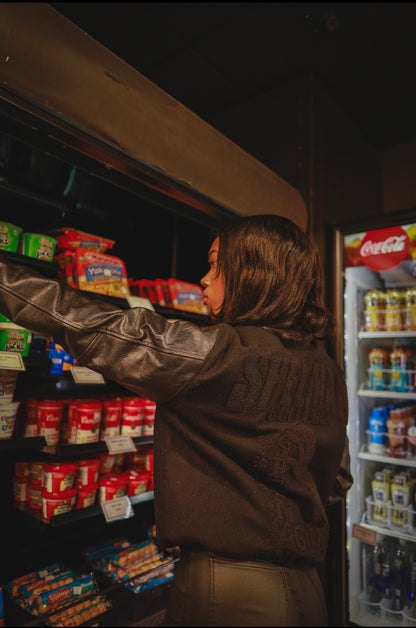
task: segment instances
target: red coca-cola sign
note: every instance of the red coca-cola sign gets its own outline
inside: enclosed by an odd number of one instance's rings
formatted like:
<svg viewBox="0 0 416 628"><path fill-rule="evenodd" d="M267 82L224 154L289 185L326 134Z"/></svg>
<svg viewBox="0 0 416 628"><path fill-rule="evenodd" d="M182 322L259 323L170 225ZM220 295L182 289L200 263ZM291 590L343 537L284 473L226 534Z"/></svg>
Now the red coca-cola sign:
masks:
<svg viewBox="0 0 416 628"><path fill-rule="evenodd" d="M359 254L362 263L371 269L377 271L382 271L391 269L397 266L406 259L409 249L409 239L407 234L401 226L396 227L367 232L360 245Z"/></svg>

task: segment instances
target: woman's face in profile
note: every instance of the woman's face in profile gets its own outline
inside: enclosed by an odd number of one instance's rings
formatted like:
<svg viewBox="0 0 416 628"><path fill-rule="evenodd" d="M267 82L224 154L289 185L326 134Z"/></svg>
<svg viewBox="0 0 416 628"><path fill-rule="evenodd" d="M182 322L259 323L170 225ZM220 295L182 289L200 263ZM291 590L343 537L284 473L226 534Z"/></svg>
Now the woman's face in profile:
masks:
<svg viewBox="0 0 416 628"><path fill-rule="evenodd" d="M209 271L201 280L201 284L203 288L203 302L209 309L211 313L216 314L220 311L224 297L225 284L223 274L222 272L218 273L217 270L217 262L219 243L219 238L216 238L210 248L208 255Z"/></svg>

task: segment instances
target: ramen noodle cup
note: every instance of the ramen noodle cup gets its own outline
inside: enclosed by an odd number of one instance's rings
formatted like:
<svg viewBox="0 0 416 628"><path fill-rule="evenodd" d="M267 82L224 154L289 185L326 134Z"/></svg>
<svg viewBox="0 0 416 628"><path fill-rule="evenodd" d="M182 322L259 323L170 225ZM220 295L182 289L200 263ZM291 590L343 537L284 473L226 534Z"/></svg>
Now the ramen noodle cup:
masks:
<svg viewBox="0 0 416 628"><path fill-rule="evenodd" d="M30 463L28 462L16 462L15 465L15 476L17 477L29 479L30 475Z"/></svg>
<svg viewBox="0 0 416 628"><path fill-rule="evenodd" d="M44 489L41 494L41 501L42 515L48 522L52 516L58 515L70 511L74 508L76 499L77 490L75 488L62 492L56 492L58 493L49 492Z"/></svg>
<svg viewBox="0 0 416 628"><path fill-rule="evenodd" d="M39 401L37 410L38 422L38 436L44 436L47 443L47 445L55 445L59 442L60 428L63 412L63 404L59 401L46 400L44 401Z"/></svg>
<svg viewBox="0 0 416 628"><path fill-rule="evenodd" d="M20 353L23 357L27 357L29 353L31 338L31 332L24 329L4 329L0 331L0 351Z"/></svg>
<svg viewBox="0 0 416 628"><path fill-rule="evenodd" d="M12 437L14 428L17 411L19 406L20 402L13 402L6 400L0 400L0 439L6 439Z"/></svg>
<svg viewBox="0 0 416 628"><path fill-rule="evenodd" d="M22 232L21 228L13 224L5 222L0 222L0 249L7 250L7 251L16 252L18 248L19 243L19 239Z"/></svg>
<svg viewBox="0 0 416 628"><path fill-rule="evenodd" d="M43 467L44 463L42 462L31 462L30 465L30 482L33 484L42 484L43 474Z"/></svg>
<svg viewBox="0 0 416 628"><path fill-rule="evenodd" d="M29 482L28 478L16 476L13 479L13 487L14 501L20 503L29 501Z"/></svg>
<svg viewBox="0 0 416 628"><path fill-rule="evenodd" d="M123 401L119 399L103 401L102 416L100 435L100 439L103 440L109 438L118 436L120 433L120 429L123 411Z"/></svg>
<svg viewBox="0 0 416 628"><path fill-rule="evenodd" d="M27 399L25 402L24 429L24 437L38 437L38 417L37 412L38 404L38 400L34 399Z"/></svg>
<svg viewBox="0 0 416 628"><path fill-rule="evenodd" d="M79 486L77 490L76 505L76 509L86 508L94 505L96 498L98 487L98 483L94 483L86 486Z"/></svg>
<svg viewBox="0 0 416 628"><path fill-rule="evenodd" d="M127 480L127 485L126 492L128 496L132 496L140 494L146 492L148 484L149 476L150 475L148 471L142 471L130 470L125 472Z"/></svg>
<svg viewBox="0 0 416 628"><path fill-rule="evenodd" d="M83 460L78 461L78 464L76 476L76 483L78 487L85 486L90 486L97 483L98 481L100 470L100 460L97 458L93 459Z"/></svg>
<svg viewBox="0 0 416 628"><path fill-rule="evenodd" d="M114 474L107 474L101 476L99 480L99 492L98 497L99 503L102 503L126 495L127 480L126 476L123 474L118 475Z"/></svg>
<svg viewBox="0 0 416 628"><path fill-rule="evenodd" d="M37 259L52 262L57 241L56 239L46 234L30 233L23 233L21 245L21 250L22 254Z"/></svg>
<svg viewBox="0 0 416 628"><path fill-rule="evenodd" d="M42 510L42 486L41 482L35 482L30 481L28 489L29 489L29 502L32 509L38 510Z"/></svg>
<svg viewBox="0 0 416 628"><path fill-rule="evenodd" d="M73 488L77 467L77 463L45 463L43 467L43 480L42 484L44 489L49 493L58 493L66 491Z"/></svg>
<svg viewBox="0 0 416 628"><path fill-rule="evenodd" d="M114 466L117 456L117 454L113 454L103 453L99 455L100 463L100 474L107 474L112 472L114 468Z"/></svg>
<svg viewBox="0 0 416 628"><path fill-rule="evenodd" d="M138 437L142 435L144 418L144 408L145 400L140 397L128 397L123 400L123 406L121 428L121 434L133 437Z"/></svg>
<svg viewBox="0 0 416 628"><path fill-rule="evenodd" d="M74 399L69 401L67 407L67 413L68 427L67 438L69 444L76 444L77 430L77 416L78 400Z"/></svg>
<svg viewBox="0 0 416 628"><path fill-rule="evenodd" d="M142 432L143 436L149 436L153 435L154 431L154 423L156 408L156 403L147 399L144 405L144 417L143 430Z"/></svg>
<svg viewBox="0 0 416 628"><path fill-rule="evenodd" d="M94 400L92 401L78 401L77 408L76 433L75 444L81 444L98 442L100 437L100 427L102 416L102 403Z"/></svg>

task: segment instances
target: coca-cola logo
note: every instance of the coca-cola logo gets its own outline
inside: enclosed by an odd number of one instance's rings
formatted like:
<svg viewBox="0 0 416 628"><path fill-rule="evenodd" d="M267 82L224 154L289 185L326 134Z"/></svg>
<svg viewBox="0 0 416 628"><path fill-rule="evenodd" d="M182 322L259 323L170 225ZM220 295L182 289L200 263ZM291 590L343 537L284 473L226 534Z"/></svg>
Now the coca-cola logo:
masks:
<svg viewBox="0 0 416 628"><path fill-rule="evenodd" d="M384 271L396 267L407 257L409 248L409 239L407 234L402 227L396 227L367 232L361 244L359 253L362 263L371 269L377 271Z"/></svg>

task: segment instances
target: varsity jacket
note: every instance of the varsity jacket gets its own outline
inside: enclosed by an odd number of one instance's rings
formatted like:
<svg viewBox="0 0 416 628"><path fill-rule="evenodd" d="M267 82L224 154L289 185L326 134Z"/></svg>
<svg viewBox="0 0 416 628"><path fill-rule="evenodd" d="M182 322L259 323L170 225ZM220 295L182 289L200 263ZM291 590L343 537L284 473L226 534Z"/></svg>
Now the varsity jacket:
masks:
<svg viewBox="0 0 416 628"><path fill-rule="evenodd" d="M276 334L258 327L221 324L201 328L187 321L169 322L162 316L142 308L122 309L89 297L56 279L47 278L23 265L13 263L0 254L0 312L21 326L58 343L80 363L119 383L132 392L154 400L157 405L154 433L154 484L156 529L159 546L207 550L226 557L249 560L263 560L284 565L311 566L322 561L327 547L328 525L325 508L335 484L346 440L347 400L344 374L319 343L283 343Z"/></svg>

